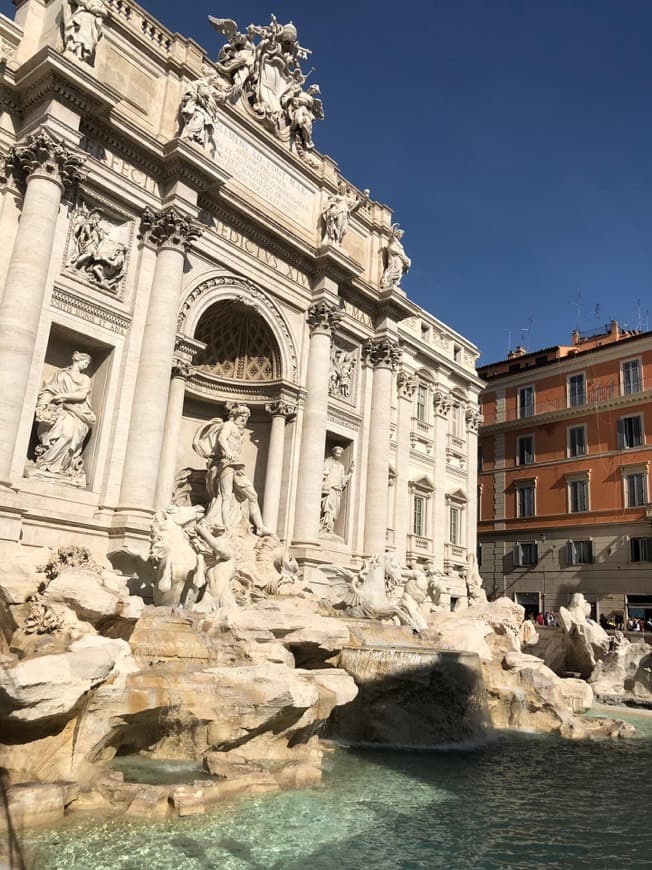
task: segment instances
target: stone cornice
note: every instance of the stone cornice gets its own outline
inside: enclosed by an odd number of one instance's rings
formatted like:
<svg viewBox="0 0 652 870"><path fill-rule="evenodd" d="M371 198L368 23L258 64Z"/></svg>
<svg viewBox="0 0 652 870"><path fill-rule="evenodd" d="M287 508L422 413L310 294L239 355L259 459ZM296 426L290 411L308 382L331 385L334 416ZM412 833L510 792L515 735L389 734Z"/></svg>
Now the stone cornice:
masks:
<svg viewBox="0 0 652 870"><path fill-rule="evenodd" d="M55 309L60 310L97 325L117 334L125 335L129 329L132 320L128 316L83 296L72 293L60 287L55 287L52 293L51 306Z"/></svg>

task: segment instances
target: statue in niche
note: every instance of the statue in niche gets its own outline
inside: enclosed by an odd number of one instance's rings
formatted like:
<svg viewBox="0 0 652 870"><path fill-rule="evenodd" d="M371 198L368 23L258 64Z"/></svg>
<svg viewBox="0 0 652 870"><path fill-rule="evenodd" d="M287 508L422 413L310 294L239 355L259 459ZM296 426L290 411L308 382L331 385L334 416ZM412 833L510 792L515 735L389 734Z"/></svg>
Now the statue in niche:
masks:
<svg viewBox="0 0 652 870"><path fill-rule="evenodd" d="M256 534L262 537L273 534L263 523L257 494L252 483L246 475L241 458L242 448L250 412L248 406L236 404L230 407L228 421L217 418L200 427L194 438L193 447L196 453L209 461L206 485L211 501L207 512L206 521L208 525L220 525L227 529L237 526L242 517L240 506L245 501L248 506L248 519L252 522Z"/></svg>
<svg viewBox="0 0 652 870"><path fill-rule="evenodd" d="M325 233L328 240L337 244L341 244L348 229L350 216L365 203L369 201L370 190L364 189L362 197L356 195L344 181L340 180L338 186L338 194L329 194L329 199L322 215L325 227Z"/></svg>
<svg viewBox="0 0 652 870"><path fill-rule="evenodd" d="M221 49L216 63L217 72L223 83L218 87L234 105L240 98L245 108L283 140L287 141L306 157L313 150L312 129L314 121L323 119L324 114L317 84L303 89L307 77L301 69L301 61L308 59L310 52L299 44L296 28L291 21L283 26L272 14L269 26L249 25L243 34L233 19L208 18L218 32L227 38L228 42Z"/></svg>
<svg viewBox="0 0 652 870"><path fill-rule="evenodd" d="M213 74L191 83L183 94L180 109L182 128L180 138L196 142L203 147L214 147L214 130L218 104L226 99L228 93L219 91L219 77Z"/></svg>
<svg viewBox="0 0 652 870"><path fill-rule="evenodd" d="M82 207L74 217L71 238L72 249L66 264L67 268L82 272L92 283L104 290L114 293L125 275L126 269L127 246L123 242L112 239L106 227L102 222L102 214L97 208L90 211Z"/></svg>
<svg viewBox="0 0 652 870"><path fill-rule="evenodd" d="M355 468L355 463L351 462L348 472L341 459L343 452L343 448L337 445L331 449L331 456L325 459L323 470L320 527L321 534L331 536L335 534L335 524L340 512L343 492L349 483Z"/></svg>
<svg viewBox="0 0 652 870"><path fill-rule="evenodd" d="M108 15L108 11L103 0L64 0L63 7L63 23L64 51L82 60L92 63L97 45L103 34L103 22Z"/></svg>
<svg viewBox="0 0 652 870"><path fill-rule="evenodd" d="M55 373L43 386L38 394L35 418L38 425L39 444L36 448L34 466L27 469L27 476L56 478L80 487L86 486L86 476L82 456L83 445L97 418L90 404L91 378L84 374L91 361L90 354L74 351L71 365Z"/></svg>
<svg viewBox="0 0 652 870"><path fill-rule="evenodd" d="M353 376L356 364L354 352L348 353L340 349L333 345L331 349L331 364L329 376L329 395L334 397L347 399L351 398Z"/></svg>
<svg viewBox="0 0 652 870"><path fill-rule="evenodd" d="M386 266L380 282L381 289L389 289L399 287L400 282L411 266L411 260L406 254L401 240L404 234L404 230L400 229L398 223L392 226L392 234L385 252L385 260Z"/></svg>

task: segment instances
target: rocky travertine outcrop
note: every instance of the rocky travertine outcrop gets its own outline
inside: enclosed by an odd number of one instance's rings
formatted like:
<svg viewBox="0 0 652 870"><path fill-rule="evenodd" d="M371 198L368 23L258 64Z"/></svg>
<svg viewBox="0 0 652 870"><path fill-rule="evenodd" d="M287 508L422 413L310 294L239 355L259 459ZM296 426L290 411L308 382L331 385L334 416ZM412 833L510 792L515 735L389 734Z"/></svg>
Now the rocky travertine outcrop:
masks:
<svg viewBox="0 0 652 870"><path fill-rule="evenodd" d="M618 631L613 639L610 651L596 666L589 680L596 695L607 700L630 700L636 702L652 702L652 650L643 640L632 643Z"/></svg>

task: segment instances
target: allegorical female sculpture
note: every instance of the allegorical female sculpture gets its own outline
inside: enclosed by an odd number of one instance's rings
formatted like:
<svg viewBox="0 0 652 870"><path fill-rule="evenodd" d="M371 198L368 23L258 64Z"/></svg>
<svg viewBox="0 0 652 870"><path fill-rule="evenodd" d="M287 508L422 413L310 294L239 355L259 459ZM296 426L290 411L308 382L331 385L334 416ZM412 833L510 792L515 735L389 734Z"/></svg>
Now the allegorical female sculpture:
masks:
<svg viewBox="0 0 652 870"><path fill-rule="evenodd" d="M86 476L82 456L85 441L97 418L90 404L91 379L84 373L91 361L90 354L74 351L71 365L55 373L42 387L38 395L35 418L38 424L39 444L36 449L35 468L28 468L28 476L41 476L57 478L77 486L86 486Z"/></svg>
<svg viewBox="0 0 652 870"><path fill-rule="evenodd" d="M92 62L96 47L103 34L103 23L108 14L107 8L102 0L64 0L63 7L63 25L64 47L65 52L87 62Z"/></svg>
<svg viewBox="0 0 652 870"><path fill-rule="evenodd" d="M347 472L342 461L343 448L339 446L332 447L331 456L324 461L322 484L322 490L320 528L322 535L333 535L335 531L335 524L340 512L343 493L350 480L355 468L355 462L351 463Z"/></svg>

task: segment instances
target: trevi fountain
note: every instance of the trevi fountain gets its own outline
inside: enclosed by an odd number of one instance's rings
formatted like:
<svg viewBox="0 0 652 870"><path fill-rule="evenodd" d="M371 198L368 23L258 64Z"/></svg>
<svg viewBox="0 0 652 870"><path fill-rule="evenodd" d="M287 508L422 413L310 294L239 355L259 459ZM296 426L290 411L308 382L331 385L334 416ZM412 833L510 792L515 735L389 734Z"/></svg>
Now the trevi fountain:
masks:
<svg viewBox="0 0 652 870"><path fill-rule="evenodd" d="M590 619L580 594L560 614L560 629L541 637L507 597L488 602L475 558L479 378L474 345L411 301L400 286L411 265L403 232L388 208L348 182L314 144L326 99L305 69L309 55L293 23L275 18L257 25L210 17L213 60L197 43L169 30L132 0L15 0L15 22L0 15L0 373L0 763L3 833L0 866L51 868L291 868L574 867L649 866L651 843L642 810L649 787L651 664L647 646L609 637ZM594 698L641 708L615 717Z"/></svg>

